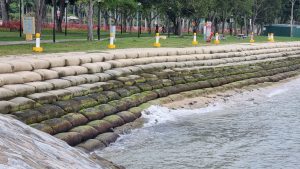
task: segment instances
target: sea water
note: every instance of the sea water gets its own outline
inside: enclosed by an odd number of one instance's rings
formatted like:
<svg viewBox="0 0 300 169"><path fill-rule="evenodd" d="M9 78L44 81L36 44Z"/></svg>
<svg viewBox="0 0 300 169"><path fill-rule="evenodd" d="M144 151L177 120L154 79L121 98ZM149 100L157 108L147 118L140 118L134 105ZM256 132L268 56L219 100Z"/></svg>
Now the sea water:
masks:
<svg viewBox="0 0 300 169"><path fill-rule="evenodd" d="M158 106L152 106L148 110L144 111L143 116L147 121L143 128L133 130L130 134L123 135L116 143L105 149L97 152L100 156L108 159L129 169L181 169L214 168L234 168L238 169L245 168L262 169L266 168L277 169L295 169L300 168L300 78L274 87L257 90L234 95L227 102L217 102L212 104L205 108L189 110L181 109L174 110Z"/></svg>

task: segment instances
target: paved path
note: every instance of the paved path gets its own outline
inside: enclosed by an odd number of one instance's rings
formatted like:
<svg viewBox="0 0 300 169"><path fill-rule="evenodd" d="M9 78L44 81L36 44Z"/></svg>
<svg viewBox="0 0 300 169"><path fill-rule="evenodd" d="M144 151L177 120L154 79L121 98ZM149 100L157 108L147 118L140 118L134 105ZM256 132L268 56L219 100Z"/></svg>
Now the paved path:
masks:
<svg viewBox="0 0 300 169"><path fill-rule="evenodd" d="M0 46L13 45L31 44L34 44L35 42L35 40L31 40L33 41L0 41ZM66 40L56 40L57 43L67 42L80 41L86 41L86 39L68 39ZM41 40L41 43L51 43L54 41L52 40ZM101 42L103 40L102 38Z"/></svg>

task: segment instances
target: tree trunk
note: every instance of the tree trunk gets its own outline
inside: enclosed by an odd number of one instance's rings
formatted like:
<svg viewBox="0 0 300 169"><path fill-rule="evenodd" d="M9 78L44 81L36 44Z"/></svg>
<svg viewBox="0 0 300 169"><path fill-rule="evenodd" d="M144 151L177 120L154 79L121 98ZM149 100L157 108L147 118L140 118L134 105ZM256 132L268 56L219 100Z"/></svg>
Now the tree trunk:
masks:
<svg viewBox="0 0 300 169"><path fill-rule="evenodd" d="M59 17L56 18L56 24L57 22L56 27L56 28L58 32L62 32L62 24L63 18L65 14L65 0L60 0L59 7L60 13Z"/></svg>
<svg viewBox="0 0 300 169"><path fill-rule="evenodd" d="M93 39L93 0L89 0L88 7L88 34L87 39L88 41L92 41Z"/></svg>
<svg viewBox="0 0 300 169"><path fill-rule="evenodd" d="M182 20L179 16L176 20L175 27L175 32L174 30L175 35L181 36L182 34L182 29L181 31L182 25Z"/></svg>
<svg viewBox="0 0 300 169"><path fill-rule="evenodd" d="M35 0L35 10L36 8L35 17L35 23L36 21L35 25L36 33L41 33L42 31L43 16L44 12L43 10L45 9L45 0Z"/></svg>
<svg viewBox="0 0 300 169"><path fill-rule="evenodd" d="M5 0L1 0L1 5L0 3L1 7L2 19L3 23L5 23L9 21L9 16L8 12L9 10L9 6L8 2L5 2Z"/></svg>

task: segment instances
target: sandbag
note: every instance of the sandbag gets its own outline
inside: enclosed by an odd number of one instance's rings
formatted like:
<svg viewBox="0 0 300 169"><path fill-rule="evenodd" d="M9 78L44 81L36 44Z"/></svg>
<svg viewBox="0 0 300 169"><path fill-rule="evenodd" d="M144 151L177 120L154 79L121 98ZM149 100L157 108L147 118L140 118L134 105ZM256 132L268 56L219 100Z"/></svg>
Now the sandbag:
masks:
<svg viewBox="0 0 300 169"><path fill-rule="evenodd" d="M32 127L38 130L42 131L51 135L53 135L54 131L49 125L41 123L33 123L35 124L30 124L30 127Z"/></svg>
<svg viewBox="0 0 300 169"><path fill-rule="evenodd" d="M90 139L86 141L85 142L78 145L76 146L82 148L86 151L89 152L94 150L97 149L97 150L102 149L106 147L106 145L99 140L95 139Z"/></svg>
<svg viewBox="0 0 300 169"><path fill-rule="evenodd" d="M80 113L86 117L89 121L98 120L105 116L104 112L100 109L98 108L100 107L92 107L94 108L89 108L81 110Z"/></svg>
<svg viewBox="0 0 300 169"><path fill-rule="evenodd" d="M134 121L136 118L136 116L132 113L128 111L122 111L124 112L120 112L115 115L117 115L121 117L124 121L126 123L128 123Z"/></svg>
<svg viewBox="0 0 300 169"><path fill-rule="evenodd" d="M37 93L44 92L51 90L54 88L52 84L51 83L43 82L31 82L29 83L25 83L25 85L27 85L31 86L35 88L35 92Z"/></svg>
<svg viewBox="0 0 300 169"><path fill-rule="evenodd" d="M86 140L96 137L98 133L98 131L94 128L90 126L84 125L86 126L79 126L74 128L69 131L74 132L76 132L81 134L83 142L85 140Z"/></svg>
<svg viewBox="0 0 300 169"><path fill-rule="evenodd" d="M24 97L16 97L16 98L9 100L11 102L16 104L17 106L18 104L18 110L22 110L29 109L33 108L37 106L37 104L34 100Z"/></svg>
<svg viewBox="0 0 300 169"><path fill-rule="evenodd" d="M21 77L24 83L32 82L41 81L42 79L42 77L39 73L27 71L23 71L21 72L16 72L15 74Z"/></svg>
<svg viewBox="0 0 300 169"><path fill-rule="evenodd" d="M27 96L28 98L33 100L41 104L52 103L56 101L57 99L58 98L54 95L50 93L35 93Z"/></svg>
<svg viewBox="0 0 300 169"><path fill-rule="evenodd" d="M95 106L95 108L96 108L105 114L106 116L111 115L117 112L117 109L114 107L108 104L102 104L98 106Z"/></svg>
<svg viewBox="0 0 300 169"><path fill-rule="evenodd" d="M99 135L94 139L96 139L100 141L106 145L106 146L110 146L108 145L114 142L118 139L119 135L116 134L112 132L106 132L108 133L104 133Z"/></svg>
<svg viewBox="0 0 300 169"><path fill-rule="evenodd" d="M80 106L80 102L75 100L67 100L63 101L59 101L52 103L57 106L58 106L64 110L65 112L70 113L78 112L79 111L81 107Z"/></svg>
<svg viewBox="0 0 300 169"><path fill-rule="evenodd" d="M33 71L41 75L42 79L43 80L47 80L59 78L59 76L58 72L52 70L44 69L38 69Z"/></svg>
<svg viewBox="0 0 300 169"><path fill-rule="evenodd" d="M4 85L3 88L7 89L14 92L16 95L17 96L25 96L29 94L35 93L35 88L31 86L24 84L15 84L13 85Z"/></svg>
<svg viewBox="0 0 300 169"><path fill-rule="evenodd" d="M42 124L46 124L50 126L53 129L54 133L52 134L55 134L67 131L71 129L72 128L72 124L68 121L60 118L52 118L54 119L49 119L45 121L42 122Z"/></svg>
<svg viewBox="0 0 300 169"><path fill-rule="evenodd" d="M64 141L70 145L70 146L74 146L80 143L81 143L82 139L82 137L80 133L76 132L63 132L65 133L60 133L53 136Z"/></svg>
<svg viewBox="0 0 300 169"><path fill-rule="evenodd" d="M70 122L71 123L73 127L75 127L86 124L88 121L88 119L83 115L79 113L71 113L67 114L61 117L61 118L66 120Z"/></svg>
<svg viewBox="0 0 300 169"><path fill-rule="evenodd" d="M107 121L103 120L95 120L90 122L86 125L88 125L91 126L97 130L99 134L100 133L103 133L108 131L113 127L112 124Z"/></svg>
<svg viewBox="0 0 300 169"><path fill-rule="evenodd" d="M86 96L82 96L80 97L76 97L72 98L77 101L78 101L79 105L80 105L80 109L82 109L95 106L99 103L94 99L90 97Z"/></svg>

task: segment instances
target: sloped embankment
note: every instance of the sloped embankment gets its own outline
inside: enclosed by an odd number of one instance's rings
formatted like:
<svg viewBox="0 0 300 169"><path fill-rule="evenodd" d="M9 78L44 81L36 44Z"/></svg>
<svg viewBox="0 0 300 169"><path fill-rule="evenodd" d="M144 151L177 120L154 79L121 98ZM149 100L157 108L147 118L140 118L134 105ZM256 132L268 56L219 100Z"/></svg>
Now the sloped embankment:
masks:
<svg viewBox="0 0 300 169"><path fill-rule="evenodd" d="M75 54L70 55L46 56L35 58L4 60L0 63L0 111L24 122L32 127L50 134L66 142L70 145L82 148L88 151L98 148L103 148L116 140L118 136L114 129L135 120L141 116L141 112L150 105L169 102L187 97L194 97L206 93L242 87L248 85L269 82L273 82L297 75L300 67L300 43L282 43L251 45L241 45L195 48L167 49L119 50L105 53Z"/></svg>

